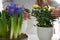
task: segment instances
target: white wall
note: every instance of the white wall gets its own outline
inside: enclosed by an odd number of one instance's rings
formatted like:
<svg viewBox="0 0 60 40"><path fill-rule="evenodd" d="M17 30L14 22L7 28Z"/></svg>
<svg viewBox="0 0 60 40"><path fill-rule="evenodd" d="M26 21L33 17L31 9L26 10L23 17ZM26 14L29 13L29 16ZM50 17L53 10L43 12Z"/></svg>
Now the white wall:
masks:
<svg viewBox="0 0 60 40"><path fill-rule="evenodd" d="M0 11L4 10L3 9L2 0L0 0Z"/></svg>
<svg viewBox="0 0 60 40"><path fill-rule="evenodd" d="M24 20L22 28L22 32L24 33L31 34L36 34L37 33L36 29L37 31L37 27L33 25L36 24L35 18L31 16L31 19L29 21L28 19L26 23L26 20Z"/></svg>
<svg viewBox="0 0 60 40"><path fill-rule="evenodd" d="M33 4L37 3L36 2L36 0L14 0L14 2L15 2L19 5L24 5L24 7L31 9L32 9Z"/></svg>

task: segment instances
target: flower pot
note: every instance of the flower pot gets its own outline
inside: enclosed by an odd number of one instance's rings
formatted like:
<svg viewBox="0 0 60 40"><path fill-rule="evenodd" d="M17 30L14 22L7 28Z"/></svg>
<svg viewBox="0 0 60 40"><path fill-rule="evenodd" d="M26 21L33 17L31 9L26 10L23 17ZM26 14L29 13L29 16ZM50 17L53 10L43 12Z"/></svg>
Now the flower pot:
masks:
<svg viewBox="0 0 60 40"><path fill-rule="evenodd" d="M53 32L53 28L52 27L46 28L48 27L37 27L37 32L39 39L40 40L51 40L51 39Z"/></svg>
<svg viewBox="0 0 60 40"><path fill-rule="evenodd" d="M27 40L28 39L28 35L27 35L23 33L22 33L18 36L18 40Z"/></svg>
<svg viewBox="0 0 60 40"><path fill-rule="evenodd" d="M53 33L52 40L60 40L60 16L57 20L56 18L55 21L53 23Z"/></svg>

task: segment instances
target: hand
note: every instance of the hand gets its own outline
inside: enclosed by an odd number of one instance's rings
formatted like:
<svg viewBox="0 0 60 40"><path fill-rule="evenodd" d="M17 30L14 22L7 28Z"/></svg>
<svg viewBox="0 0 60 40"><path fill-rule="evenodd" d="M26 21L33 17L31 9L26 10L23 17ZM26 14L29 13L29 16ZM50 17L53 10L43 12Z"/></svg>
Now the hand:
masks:
<svg viewBox="0 0 60 40"><path fill-rule="evenodd" d="M56 8L51 14L51 15L56 17L60 17L60 6Z"/></svg>

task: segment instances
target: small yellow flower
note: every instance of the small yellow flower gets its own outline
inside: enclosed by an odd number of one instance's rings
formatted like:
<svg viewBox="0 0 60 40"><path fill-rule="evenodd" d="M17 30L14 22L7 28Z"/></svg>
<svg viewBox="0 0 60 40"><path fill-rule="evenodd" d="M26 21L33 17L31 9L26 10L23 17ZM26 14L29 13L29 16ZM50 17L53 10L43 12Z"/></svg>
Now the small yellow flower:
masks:
<svg viewBox="0 0 60 40"><path fill-rule="evenodd" d="M54 11L55 9L55 7L51 7L50 10L50 11Z"/></svg>
<svg viewBox="0 0 60 40"><path fill-rule="evenodd" d="M36 9L42 8L40 6L36 4L37 5L33 5L33 8Z"/></svg>
<svg viewBox="0 0 60 40"><path fill-rule="evenodd" d="M48 8L48 6L44 6L43 8Z"/></svg>

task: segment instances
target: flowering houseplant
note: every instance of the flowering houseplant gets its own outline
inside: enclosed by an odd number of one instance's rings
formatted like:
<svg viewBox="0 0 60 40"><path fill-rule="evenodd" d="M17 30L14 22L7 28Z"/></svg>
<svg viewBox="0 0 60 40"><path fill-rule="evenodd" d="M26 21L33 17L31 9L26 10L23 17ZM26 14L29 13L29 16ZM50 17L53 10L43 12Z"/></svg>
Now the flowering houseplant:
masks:
<svg viewBox="0 0 60 40"><path fill-rule="evenodd" d="M51 40L52 34L53 29L52 31L53 28L53 26L52 28L53 24L52 21L54 21L55 17L53 16L51 16L51 12L55 10L55 8L54 7L50 8L49 6L42 6L42 7L38 5L34 5L32 11L32 17L33 15L36 19L38 28L37 26L37 35L38 33L39 40Z"/></svg>
<svg viewBox="0 0 60 40"><path fill-rule="evenodd" d="M22 6L18 6L13 2L9 3L11 4L5 9L7 10L2 10L2 12L0 12L0 30L3 30L1 31L0 32L0 36L2 36L2 38L5 34L5 37L8 32L9 32L10 39L16 38L15 39L22 33L20 33L22 26L23 18L23 14L25 10L24 9ZM25 35L26 35L26 34L25 33ZM5 39L4 38L4 40L5 40Z"/></svg>
<svg viewBox="0 0 60 40"><path fill-rule="evenodd" d="M52 21L54 21L55 17L51 16L51 12L56 8L53 7L49 8L49 6L44 6L42 7L38 5L34 5L33 7L32 14L35 18L36 16L36 19L37 23L38 21L37 26L42 27L52 27Z"/></svg>

